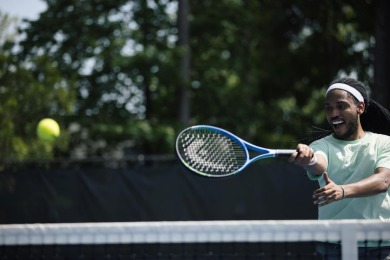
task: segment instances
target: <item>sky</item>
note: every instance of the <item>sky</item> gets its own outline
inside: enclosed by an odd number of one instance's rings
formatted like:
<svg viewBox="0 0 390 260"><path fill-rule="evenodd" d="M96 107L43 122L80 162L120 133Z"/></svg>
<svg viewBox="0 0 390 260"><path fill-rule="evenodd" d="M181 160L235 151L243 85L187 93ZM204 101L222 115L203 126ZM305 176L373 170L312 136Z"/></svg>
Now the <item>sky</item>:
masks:
<svg viewBox="0 0 390 260"><path fill-rule="evenodd" d="M33 20L37 19L39 17L39 13L45 10L46 8L46 4L47 3L42 0L0 0L0 11L9 14L9 15L18 17L20 19L25 18Z"/></svg>

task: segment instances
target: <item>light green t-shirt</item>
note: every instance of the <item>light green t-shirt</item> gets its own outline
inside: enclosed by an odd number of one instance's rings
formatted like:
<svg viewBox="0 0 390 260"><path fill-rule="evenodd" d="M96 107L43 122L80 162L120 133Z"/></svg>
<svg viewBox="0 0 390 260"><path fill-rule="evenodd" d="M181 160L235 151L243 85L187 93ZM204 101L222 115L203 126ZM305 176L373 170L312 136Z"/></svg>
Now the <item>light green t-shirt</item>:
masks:
<svg viewBox="0 0 390 260"><path fill-rule="evenodd" d="M373 174L376 168L381 167L390 168L390 136L382 135L369 132L366 132L365 136L359 140L351 141L345 141L339 140L330 135L314 142L310 146L316 154L320 154L324 156L328 163L326 171L333 182L340 185L345 184L354 183L366 178ZM319 208L318 214L319 219L381 219L385 221L390 221L390 191L372 196L358 198L349 198L331 203L325 206ZM318 180L321 187L326 185L322 176L318 177L308 173L309 178L313 180Z"/></svg>

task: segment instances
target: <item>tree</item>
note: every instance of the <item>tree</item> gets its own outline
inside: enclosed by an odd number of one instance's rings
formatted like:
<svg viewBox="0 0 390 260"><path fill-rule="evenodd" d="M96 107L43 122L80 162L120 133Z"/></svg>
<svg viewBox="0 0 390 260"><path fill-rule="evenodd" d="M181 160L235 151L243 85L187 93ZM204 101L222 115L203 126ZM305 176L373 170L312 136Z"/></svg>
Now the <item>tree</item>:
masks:
<svg viewBox="0 0 390 260"><path fill-rule="evenodd" d="M385 107L390 110L390 75L387 70L388 70L390 62L390 52L388 48L390 41L390 34L388 29L390 25L390 20L389 16L390 12L390 2L383 0L376 1L375 30L375 65L374 77L373 98L383 105Z"/></svg>
<svg viewBox="0 0 390 260"><path fill-rule="evenodd" d="M178 43L178 47L183 49L180 66L181 68L180 72L181 78L181 83L178 89L179 111L179 115L178 119L182 122L183 125L188 125L190 117L190 104L189 100L190 76L191 69L190 68L190 56L189 33L189 4L188 0L179 0L178 7L178 30L179 36Z"/></svg>
<svg viewBox="0 0 390 260"><path fill-rule="evenodd" d="M22 32L27 33L15 62L29 61L33 65L28 71L39 80L45 76L37 62L44 59L50 67L57 71L67 87L75 90L76 100L71 114L61 115L61 119L71 130L70 145L66 155L75 155L77 150L85 151L82 156L111 156L116 151L130 150L135 154L172 153L176 133L183 127L183 123L196 124L211 124L226 128L252 142L271 147L294 147L298 141L308 142L320 133L312 133L312 126L328 128L322 109L324 87L332 80L342 75L352 75L372 87L374 80L374 12L376 2L364 1L304 0L192 1L187 15L183 12L186 1L163 0L77 1L66 0L62 1L47 0L48 8L37 21L30 21ZM182 27L187 21L189 26L188 31ZM185 37L189 32L188 43ZM191 115L188 108L191 104Z"/></svg>
<svg viewBox="0 0 390 260"><path fill-rule="evenodd" d="M172 127L163 125L172 118L166 116L172 114L177 110L171 105L174 99L175 81L177 77L174 72L177 60L172 39L175 19L166 12L170 1L156 1L154 6L146 0L132 1L117 1L103 0L98 2L92 1L77 1L47 1L48 8L37 21L30 22L30 26L25 31L27 35L26 40L21 43L23 47L21 57L30 57L42 52L47 54L59 67L64 78L71 78L77 82L77 98L75 106L74 116L67 119L67 123L80 125L80 130L72 135L71 144L75 146L88 144L88 151L83 156L103 155L101 153L110 153L120 141L135 141L135 149L141 153L152 153L161 152L159 148L149 144L151 140L165 143L172 142ZM151 133L146 130L150 128L157 131ZM164 144L163 149L167 150L168 146ZM163 132L164 136L160 136L159 132Z"/></svg>
<svg viewBox="0 0 390 260"><path fill-rule="evenodd" d="M60 74L56 66L44 55L38 55L28 59L22 60L12 54L15 47L15 38L9 36L5 33L13 21L6 15L0 14L1 24L0 33L1 37L0 54L0 102L2 105L0 109L0 123L2 126L0 133L0 144L1 148L0 155L1 159L19 160L35 158L43 159L53 157L53 150L66 150L67 146L67 136L65 131L62 138L54 144L44 142L37 139L35 130L37 124L42 117L58 116L67 114L72 110L74 97L72 92L73 88L72 81L63 79Z"/></svg>
<svg viewBox="0 0 390 260"><path fill-rule="evenodd" d="M216 124L231 129L255 142L275 146L294 146L299 139L313 137L310 131L312 125L327 128L322 112L323 97L321 93L326 85L336 77L343 75L355 75L361 80L367 83L372 83L372 43L373 5L365 2L348 3L344 1L265 1L254 1L194 2L191 7L193 18L191 40L193 63L192 79L199 83L194 91L193 111L202 111L194 115L197 122ZM205 103L215 105L207 106L207 112L202 107Z"/></svg>

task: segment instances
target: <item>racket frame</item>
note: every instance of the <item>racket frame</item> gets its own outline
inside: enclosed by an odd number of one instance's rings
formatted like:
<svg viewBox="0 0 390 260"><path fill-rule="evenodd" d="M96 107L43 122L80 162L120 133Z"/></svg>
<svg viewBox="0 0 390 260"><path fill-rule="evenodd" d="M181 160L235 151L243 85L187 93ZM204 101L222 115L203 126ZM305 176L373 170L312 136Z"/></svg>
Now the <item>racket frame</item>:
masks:
<svg viewBox="0 0 390 260"><path fill-rule="evenodd" d="M225 177L236 174L240 172L250 164L256 161L267 158L280 157L288 157L292 155L297 150L287 149L272 149L266 148L259 146L254 145L242 139L230 132L221 128L213 126L207 125L195 125L182 130L179 134L176 139L175 148L176 154L182 164L193 172L199 175L203 176L216 178L221 177ZM226 136L234 141L242 147L245 153L246 161L241 167L234 171L229 173L216 175L205 173L198 170L189 165L182 157L179 152L179 139L185 132L193 130L201 130L203 129L210 130ZM260 154L252 158L250 158L249 150Z"/></svg>

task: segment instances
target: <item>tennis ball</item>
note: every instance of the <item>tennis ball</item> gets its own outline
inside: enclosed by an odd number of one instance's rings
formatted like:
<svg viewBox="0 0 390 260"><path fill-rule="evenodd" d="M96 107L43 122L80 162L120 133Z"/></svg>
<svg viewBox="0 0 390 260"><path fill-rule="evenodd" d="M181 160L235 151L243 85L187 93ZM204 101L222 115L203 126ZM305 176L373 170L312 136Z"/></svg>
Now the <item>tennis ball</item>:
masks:
<svg viewBox="0 0 390 260"><path fill-rule="evenodd" d="M54 141L60 134L60 128L57 122L54 120L50 118L44 118L38 123L37 128L37 134L40 139L47 141Z"/></svg>

